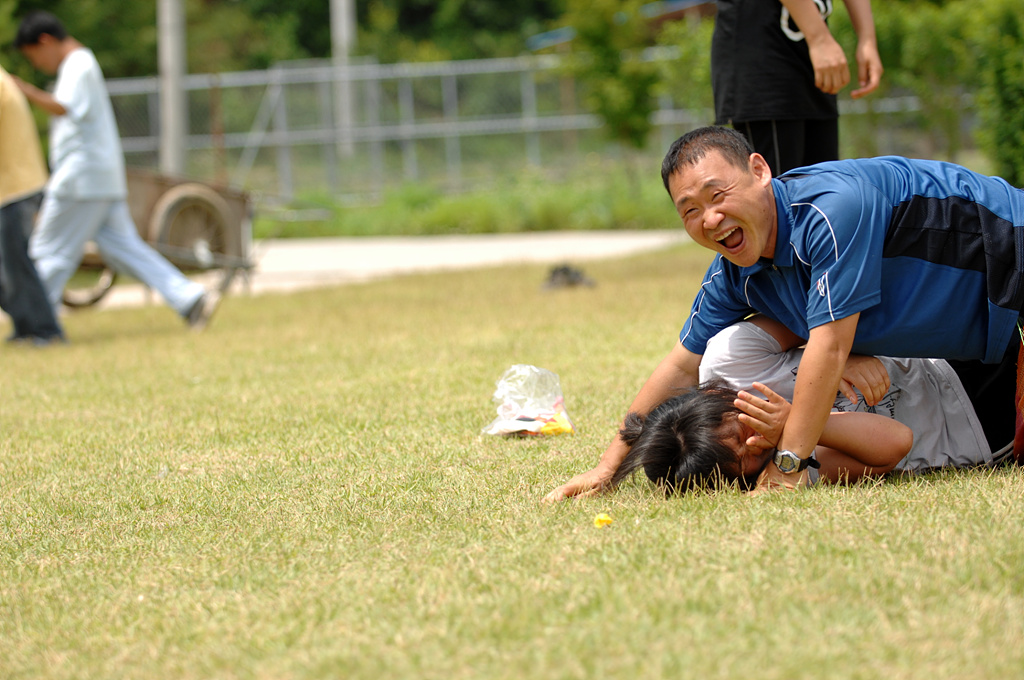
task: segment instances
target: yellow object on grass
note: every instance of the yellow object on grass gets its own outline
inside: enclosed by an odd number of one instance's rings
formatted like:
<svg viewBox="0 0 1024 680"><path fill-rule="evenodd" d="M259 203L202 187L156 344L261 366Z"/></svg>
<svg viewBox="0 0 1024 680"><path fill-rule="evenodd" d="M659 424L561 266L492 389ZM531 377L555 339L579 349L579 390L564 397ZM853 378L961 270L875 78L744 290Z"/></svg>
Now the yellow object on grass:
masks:
<svg viewBox="0 0 1024 680"><path fill-rule="evenodd" d="M598 528L602 528L611 524L612 524L613 520L610 515L604 513L600 513L595 516L594 521L594 526Z"/></svg>

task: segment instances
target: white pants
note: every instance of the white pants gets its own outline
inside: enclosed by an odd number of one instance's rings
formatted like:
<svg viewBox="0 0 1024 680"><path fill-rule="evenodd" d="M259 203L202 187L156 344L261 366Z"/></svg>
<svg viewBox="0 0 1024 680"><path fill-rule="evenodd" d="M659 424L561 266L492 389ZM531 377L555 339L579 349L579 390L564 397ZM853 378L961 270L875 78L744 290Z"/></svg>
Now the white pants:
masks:
<svg viewBox="0 0 1024 680"><path fill-rule="evenodd" d="M46 194L41 208L37 225L30 242L30 252L48 298L55 310L59 309L63 288L81 262L86 242L94 241L105 263L117 272L131 275L159 293L178 314L184 316L204 293L204 287L186 277L140 237L124 199L84 200Z"/></svg>

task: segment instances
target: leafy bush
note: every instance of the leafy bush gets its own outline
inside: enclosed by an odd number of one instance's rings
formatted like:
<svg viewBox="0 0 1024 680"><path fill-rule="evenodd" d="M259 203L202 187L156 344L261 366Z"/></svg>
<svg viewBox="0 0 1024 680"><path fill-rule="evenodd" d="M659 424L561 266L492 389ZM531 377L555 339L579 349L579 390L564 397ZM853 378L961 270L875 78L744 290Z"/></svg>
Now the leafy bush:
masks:
<svg viewBox="0 0 1024 680"><path fill-rule="evenodd" d="M975 22L975 38L980 64L979 75L981 83L978 99L981 121L978 132L979 141L996 163L996 172L1016 186L1024 186L1024 17L1018 0L986 0Z"/></svg>

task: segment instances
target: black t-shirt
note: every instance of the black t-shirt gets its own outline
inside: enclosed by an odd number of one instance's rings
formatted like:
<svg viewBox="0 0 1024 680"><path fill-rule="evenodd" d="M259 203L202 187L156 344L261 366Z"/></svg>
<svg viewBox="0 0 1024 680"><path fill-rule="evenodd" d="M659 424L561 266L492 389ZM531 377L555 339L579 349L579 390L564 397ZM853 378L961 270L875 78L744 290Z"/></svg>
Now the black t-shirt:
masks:
<svg viewBox="0 0 1024 680"><path fill-rule="evenodd" d="M712 44L712 78L717 124L766 120L831 119L838 117L836 98L815 88L813 70L806 41L779 0L718 0L716 21ZM814 0L826 18L832 9L832 0Z"/></svg>

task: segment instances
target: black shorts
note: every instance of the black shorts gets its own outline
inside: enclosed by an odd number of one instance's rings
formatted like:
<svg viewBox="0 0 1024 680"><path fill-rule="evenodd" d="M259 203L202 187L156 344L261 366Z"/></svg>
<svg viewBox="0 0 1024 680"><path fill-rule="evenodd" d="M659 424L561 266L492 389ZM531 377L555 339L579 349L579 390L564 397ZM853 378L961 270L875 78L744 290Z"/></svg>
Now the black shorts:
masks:
<svg viewBox="0 0 1024 680"><path fill-rule="evenodd" d="M791 169L820 162L838 160L839 154L838 131L838 118L821 120L774 120L743 122L734 122L733 127L745 136L757 152L765 158L771 168L774 177Z"/></svg>

